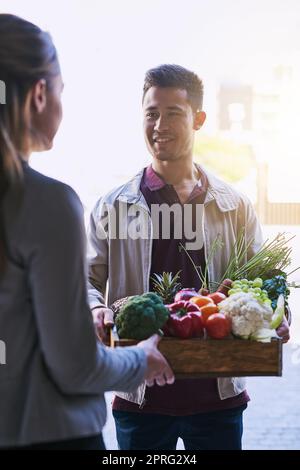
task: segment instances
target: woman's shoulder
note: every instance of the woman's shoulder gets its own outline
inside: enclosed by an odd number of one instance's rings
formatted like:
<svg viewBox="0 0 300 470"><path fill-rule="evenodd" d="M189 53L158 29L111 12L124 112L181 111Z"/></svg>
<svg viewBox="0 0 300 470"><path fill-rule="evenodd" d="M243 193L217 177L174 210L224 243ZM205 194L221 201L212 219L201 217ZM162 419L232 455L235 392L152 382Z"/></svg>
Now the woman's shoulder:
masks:
<svg viewBox="0 0 300 470"><path fill-rule="evenodd" d="M63 227L66 233L73 230L77 230L82 226L84 218L84 213L82 204L77 194L69 185L50 177L44 175L26 165L24 168L24 176L20 191L11 190L7 196L5 204L5 218L7 230L11 237L21 238L25 242L29 240L33 241L46 238L48 233L53 235Z"/></svg>
<svg viewBox="0 0 300 470"><path fill-rule="evenodd" d="M24 167L24 202L31 205L32 208L41 206L41 208L49 209L53 208L57 212L64 211L68 206L72 206L75 209L82 211L82 205L79 197L72 187L65 183L45 175L35 170L28 166Z"/></svg>
<svg viewBox="0 0 300 470"><path fill-rule="evenodd" d="M51 177L47 176L28 166L24 167L24 181L26 189L34 191L46 191L53 192L58 191L62 194L64 193L73 195L76 199L78 197L75 191L67 184Z"/></svg>

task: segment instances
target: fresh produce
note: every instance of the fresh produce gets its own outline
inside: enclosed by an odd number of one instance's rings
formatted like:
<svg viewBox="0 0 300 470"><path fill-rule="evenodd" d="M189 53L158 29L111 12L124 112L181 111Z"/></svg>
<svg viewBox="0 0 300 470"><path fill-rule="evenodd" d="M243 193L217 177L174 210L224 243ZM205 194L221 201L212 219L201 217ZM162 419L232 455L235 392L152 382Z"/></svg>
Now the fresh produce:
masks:
<svg viewBox="0 0 300 470"><path fill-rule="evenodd" d="M212 243L209 251L207 254L205 268L203 273L201 267L195 265L194 261L186 249L183 244L180 243L179 247L179 251L183 250L189 259L201 283L201 288L200 286L199 292L201 295L205 295L209 293L208 278L208 268L210 264L218 249L219 249L224 245L219 234Z"/></svg>
<svg viewBox="0 0 300 470"><path fill-rule="evenodd" d="M200 308L200 309L202 316L204 325L206 324L207 320L211 315L219 312L219 310L218 306L213 303L209 304L206 305Z"/></svg>
<svg viewBox="0 0 300 470"><path fill-rule="evenodd" d="M163 303L166 304L172 303L177 292L181 289L181 285L179 281L180 277L180 271L173 276L173 274L169 272L163 272L163 274L154 274L151 279L153 287L154 292L158 294L163 300Z"/></svg>
<svg viewBox="0 0 300 470"><path fill-rule="evenodd" d="M199 295L197 291L193 288L183 288L185 289L181 289L175 296L174 301L177 302L183 300L187 301L191 299L191 298Z"/></svg>
<svg viewBox="0 0 300 470"><path fill-rule="evenodd" d="M276 330L280 325L282 321L285 314L285 299L282 293L278 298L276 310L272 316L271 320L269 325L262 328L257 331L250 339L262 342L270 342L271 338L277 336Z"/></svg>
<svg viewBox="0 0 300 470"><path fill-rule="evenodd" d="M198 306L188 301L179 301L166 306L170 314L168 321L163 329L164 333L171 336L175 336L181 338L202 337L204 333L202 317L200 310Z"/></svg>
<svg viewBox="0 0 300 470"><path fill-rule="evenodd" d="M258 252L248 260L247 255L250 246L254 243L254 239L246 240L245 229L242 229L239 234L231 252L227 269L222 279L228 278L238 280L245 278L252 280L259 277L263 279L267 279L273 277L273 273L279 274L283 274L291 263L291 248L287 245L294 237L287 239L284 233L280 233L271 241L267 240L262 246Z"/></svg>
<svg viewBox="0 0 300 470"><path fill-rule="evenodd" d="M217 290L217 292L221 292L222 293L226 296L228 296L228 291L231 289L233 281L231 279L227 278L225 279L223 279L223 280L219 286Z"/></svg>
<svg viewBox="0 0 300 470"><path fill-rule="evenodd" d="M221 313L217 313L210 315L206 322L205 326L207 333L211 338L216 339L221 339L226 337L230 334L231 330L231 319L223 314Z"/></svg>
<svg viewBox="0 0 300 470"><path fill-rule="evenodd" d="M121 338L145 339L162 328L165 335L178 337L183 339L196 337L203 338L206 330L208 337L220 339L224 338L231 333L239 338L266 342L276 335L276 330L280 325L284 317L286 301L289 293L288 284L284 273L276 271L273 264L273 277L266 279L263 274L249 279L242 277L232 280L226 276L215 292L209 293L203 281L201 290L197 291L193 288L181 288L179 281L179 271L173 277L172 273L154 274L152 281L156 293L149 293L139 296L131 296L116 302L110 307L115 311L117 330ZM284 253L289 257L290 250L286 251L285 242L279 237L261 249L259 258L254 259L254 263L239 264L245 253L245 238L241 235L236 244L236 257L231 259L231 264L227 272L245 273L249 272L266 273L262 267L258 271L258 260L262 263L266 262L270 268L272 263L267 261L274 260L279 252ZM277 255L272 258L271 249L276 251ZM219 245L216 241L213 253Z"/></svg>
<svg viewBox="0 0 300 470"><path fill-rule="evenodd" d="M254 333L256 334L251 335L249 339L255 341L262 342L266 342L264 343L270 342L272 337L276 337L276 331L269 328L261 328Z"/></svg>
<svg viewBox="0 0 300 470"><path fill-rule="evenodd" d="M232 330L233 334L241 338L246 339L250 338L255 339L255 335L257 331L264 327L268 329L273 315L273 311L270 305L264 302L256 296L254 292L246 292L240 291L233 294L219 304L220 311L232 320Z"/></svg>
<svg viewBox="0 0 300 470"><path fill-rule="evenodd" d="M190 302L195 304L199 307L202 307L209 304L212 304L213 302L212 298L207 295L206 296L202 295L198 295L200 296L196 296L189 299Z"/></svg>
<svg viewBox="0 0 300 470"><path fill-rule="evenodd" d="M272 308L275 309L277 305L277 301L278 297L282 294L283 294L286 301L288 297L290 293L290 292L286 278L286 275L277 275L270 279L266 279L263 283L263 289L267 292L269 299L271 299L272 304Z"/></svg>
<svg viewBox="0 0 300 470"><path fill-rule="evenodd" d="M186 301L182 300L184 301L178 301L171 304L167 305L166 306L168 310L171 314L175 313L180 316L183 316L190 312L200 312L200 310L198 306L193 303Z"/></svg>
<svg viewBox="0 0 300 470"><path fill-rule="evenodd" d="M198 295L207 296L209 294L209 290L206 288L202 287L203 288L200 288L198 293L200 294Z"/></svg>
<svg viewBox="0 0 300 470"><path fill-rule="evenodd" d="M164 305L161 298L156 294L151 292L146 294L131 297L121 309L116 318L116 325L118 334L120 338L130 338L140 340L146 339L163 327L167 320L169 315L167 308Z"/></svg>
<svg viewBox="0 0 300 470"><path fill-rule="evenodd" d="M281 324L285 314L285 299L283 294L280 294L278 298L277 303L276 309L272 317L270 325L270 328L276 330L280 325Z"/></svg>
<svg viewBox="0 0 300 470"><path fill-rule="evenodd" d="M229 296L230 296L239 292L244 292L246 293L251 292L255 298L268 305L271 305L271 301L268 296L268 292L266 290L262 289L263 285L263 281L261 278L257 278L252 281L248 281L247 279L238 280L233 282L232 287L228 292Z"/></svg>
<svg viewBox="0 0 300 470"><path fill-rule="evenodd" d="M163 328L163 333L167 336L172 336L177 337L183 339L187 339L192 337L192 329L193 327L191 319L189 316L185 315L181 317L175 314L171 314L167 322Z"/></svg>
<svg viewBox="0 0 300 470"><path fill-rule="evenodd" d="M217 305L222 301L226 299L226 295L219 291L218 293L218 291L208 295L209 298Z"/></svg>
<svg viewBox="0 0 300 470"><path fill-rule="evenodd" d="M226 295L234 294L241 291L254 293L256 298L262 301L267 305L272 305L273 311L276 307L277 301L279 294L284 294L287 307L287 300L289 293L289 287L300 287L297 283L287 282L287 277L297 270L299 267L288 273L286 271L291 262L291 255L292 249L288 244L294 237L288 238L285 233L278 233L276 237L271 241L267 240L255 254L249 258L249 253L256 239L247 237L245 227L243 227L238 234L230 254L227 268L221 279L210 279L208 284L208 268L216 252L224 245L219 234L212 244L208 254L204 271L201 267L196 266L191 256L181 243L180 250L184 250L200 280L202 286L197 294L209 296L208 286L219 286L217 290Z"/></svg>

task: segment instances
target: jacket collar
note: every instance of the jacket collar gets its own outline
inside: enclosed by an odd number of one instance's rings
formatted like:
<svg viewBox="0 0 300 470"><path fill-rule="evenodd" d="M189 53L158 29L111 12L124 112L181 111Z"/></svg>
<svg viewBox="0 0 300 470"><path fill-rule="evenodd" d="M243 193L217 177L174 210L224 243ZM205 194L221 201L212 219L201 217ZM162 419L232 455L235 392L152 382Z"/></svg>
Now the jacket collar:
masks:
<svg viewBox="0 0 300 470"><path fill-rule="evenodd" d="M197 164L199 170L206 175L208 182L208 187L206 197L204 204L206 205L212 201L215 200L218 207L221 212L225 212L237 209L239 201L238 193L229 185L218 178ZM124 185L117 197L118 200L129 203L140 204L148 209L146 202L142 193L141 194L140 186L144 171L144 167L140 172L135 175L131 180Z"/></svg>
<svg viewBox="0 0 300 470"><path fill-rule="evenodd" d="M240 201L239 194L228 184L224 182L211 173L205 170L200 166L198 164L200 171L204 171L208 180L208 186L207 195L205 201L205 205L214 199L216 201L217 205L221 212L225 212L235 210L237 209Z"/></svg>

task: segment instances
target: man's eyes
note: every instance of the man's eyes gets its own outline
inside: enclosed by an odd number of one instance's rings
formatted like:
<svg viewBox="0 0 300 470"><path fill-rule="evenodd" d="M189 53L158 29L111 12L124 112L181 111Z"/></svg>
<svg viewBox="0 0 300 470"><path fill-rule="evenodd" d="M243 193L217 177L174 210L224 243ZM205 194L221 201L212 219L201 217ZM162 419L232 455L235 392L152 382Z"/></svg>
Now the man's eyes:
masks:
<svg viewBox="0 0 300 470"><path fill-rule="evenodd" d="M159 113L152 112L148 112L147 114L146 112L146 117L149 118L154 119L158 119L160 117L159 114ZM181 112L175 111L170 111L167 115L167 117L182 116L183 114Z"/></svg>
<svg viewBox="0 0 300 470"><path fill-rule="evenodd" d="M146 117L153 118L157 118L159 117L158 113L151 112L147 112L149 113L146 113Z"/></svg>

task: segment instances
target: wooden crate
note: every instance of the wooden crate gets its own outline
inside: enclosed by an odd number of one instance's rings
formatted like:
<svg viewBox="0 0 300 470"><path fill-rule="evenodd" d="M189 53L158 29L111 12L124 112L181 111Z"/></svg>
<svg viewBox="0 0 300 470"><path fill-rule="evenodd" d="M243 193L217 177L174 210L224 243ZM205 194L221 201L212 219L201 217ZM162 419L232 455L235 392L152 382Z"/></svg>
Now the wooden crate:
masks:
<svg viewBox="0 0 300 470"><path fill-rule="evenodd" d="M282 340L274 338L270 343L264 343L253 341L234 339L213 340L211 339L181 339L168 337L164 337L159 344L159 350L166 357L174 372L177 378L223 377L260 376L282 376ZM120 339L117 334L115 327L111 332L111 347L135 345L138 341L127 339Z"/></svg>

